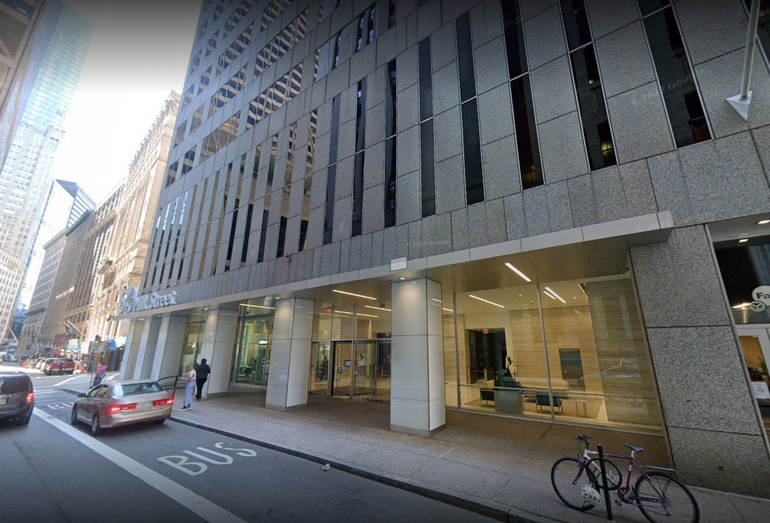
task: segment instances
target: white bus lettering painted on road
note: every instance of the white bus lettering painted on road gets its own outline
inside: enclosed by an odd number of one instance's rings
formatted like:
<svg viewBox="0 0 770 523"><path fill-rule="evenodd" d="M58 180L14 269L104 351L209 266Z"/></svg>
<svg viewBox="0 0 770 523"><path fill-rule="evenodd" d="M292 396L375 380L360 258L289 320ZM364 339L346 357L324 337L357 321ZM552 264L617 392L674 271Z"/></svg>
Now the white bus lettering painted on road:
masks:
<svg viewBox="0 0 770 523"><path fill-rule="evenodd" d="M215 465L231 465L234 461L233 457L229 455L211 450L204 447L196 447L196 450L222 459L217 459L189 450L182 451L186 455L172 455L157 458L157 460L191 476L196 476L201 474L208 470L208 466L205 462ZM213 446L217 449L234 453L239 456L246 457L253 457L258 456L256 452L250 449L225 447L223 442L218 442ZM191 461L187 456L191 456L203 461Z"/></svg>

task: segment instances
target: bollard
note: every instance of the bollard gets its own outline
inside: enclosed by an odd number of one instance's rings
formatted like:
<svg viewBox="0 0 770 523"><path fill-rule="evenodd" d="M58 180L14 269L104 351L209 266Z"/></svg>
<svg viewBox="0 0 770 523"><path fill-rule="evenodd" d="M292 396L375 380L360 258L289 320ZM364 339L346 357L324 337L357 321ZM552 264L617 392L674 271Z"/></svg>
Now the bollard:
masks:
<svg viewBox="0 0 770 523"><path fill-rule="evenodd" d="M600 463L601 475L601 486L604 491L605 498L605 502L608 520L613 520L613 517L609 491L607 484L605 464L602 446L598 444L598 454Z"/></svg>

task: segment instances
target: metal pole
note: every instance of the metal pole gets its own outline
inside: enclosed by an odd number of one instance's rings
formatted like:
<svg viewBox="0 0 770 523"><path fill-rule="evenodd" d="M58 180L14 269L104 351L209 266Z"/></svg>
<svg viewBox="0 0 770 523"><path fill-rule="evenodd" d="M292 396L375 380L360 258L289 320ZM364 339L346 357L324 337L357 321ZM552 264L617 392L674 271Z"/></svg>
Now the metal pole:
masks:
<svg viewBox="0 0 770 523"><path fill-rule="evenodd" d="M749 24L747 32L746 49L744 60L744 66L741 89L740 96L740 101L747 100L749 93L749 88L751 76L753 60L756 47L756 40L761 0L753 0L751 6L749 20Z"/></svg>
<svg viewBox="0 0 770 523"><path fill-rule="evenodd" d="M598 445L598 454L600 463L602 488L604 491L605 503L607 514L607 520L613 520L612 509L610 499L609 490L607 486L607 482L605 464L603 450L602 445Z"/></svg>

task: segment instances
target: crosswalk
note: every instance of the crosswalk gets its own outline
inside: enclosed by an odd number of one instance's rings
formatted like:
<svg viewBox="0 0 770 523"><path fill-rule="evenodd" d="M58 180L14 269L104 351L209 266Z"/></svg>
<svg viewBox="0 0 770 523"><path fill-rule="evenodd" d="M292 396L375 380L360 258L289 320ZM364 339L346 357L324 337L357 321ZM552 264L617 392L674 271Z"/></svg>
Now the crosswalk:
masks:
<svg viewBox="0 0 770 523"><path fill-rule="evenodd" d="M43 408L51 411L62 410L70 410L75 401L62 400L62 397L67 393L63 394L61 390L53 388L42 388L35 391L35 402L37 408Z"/></svg>

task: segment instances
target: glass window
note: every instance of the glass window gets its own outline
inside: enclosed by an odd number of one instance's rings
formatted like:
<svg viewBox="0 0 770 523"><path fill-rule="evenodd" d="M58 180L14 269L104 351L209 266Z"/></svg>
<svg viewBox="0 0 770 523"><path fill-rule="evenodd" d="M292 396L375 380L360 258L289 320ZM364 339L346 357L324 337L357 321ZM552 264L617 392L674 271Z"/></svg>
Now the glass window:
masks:
<svg viewBox="0 0 770 523"><path fill-rule="evenodd" d="M421 138L421 182L422 204L422 218L436 214L435 195L434 149L433 141L434 135L433 125L434 121L432 118L420 124Z"/></svg>
<svg viewBox="0 0 770 523"><path fill-rule="evenodd" d="M686 52L672 7L670 6L644 18L644 25L674 137L677 148L706 140L711 138L709 129Z"/></svg>
<svg viewBox="0 0 770 523"><path fill-rule="evenodd" d="M484 200L484 193L479 129L476 97L461 105L463 136L463 144L466 186L467 206Z"/></svg>
<svg viewBox="0 0 770 523"><path fill-rule="evenodd" d="M294 164L295 148L297 128L297 122L294 122L289 129L289 140L283 189L282 188L283 195L282 199L279 232L277 252L275 257L281 257L284 255L286 231L289 209L289 204L291 197L292 177Z"/></svg>
<svg viewBox="0 0 770 523"><path fill-rule="evenodd" d="M720 270L734 318L737 324L763 324L770 323L770 237L751 238L749 242L740 243L736 240L715 243L715 250Z"/></svg>
<svg viewBox="0 0 770 523"><path fill-rule="evenodd" d="M471 37L470 20L470 14L466 13L456 20L457 48L461 101L463 102L475 96L475 79L473 55L473 49Z"/></svg>
<svg viewBox="0 0 770 523"><path fill-rule="evenodd" d="M241 304L238 325L238 341L232 379L235 383L245 383L266 386L268 382L270 357L270 348L272 340L272 328L274 315L272 306L263 305Z"/></svg>
<svg viewBox="0 0 770 523"><path fill-rule="evenodd" d="M432 83L430 38L427 38L419 43L418 52L419 88L420 94L420 113L419 117L421 121L433 116L432 105Z"/></svg>
<svg viewBox="0 0 770 523"><path fill-rule="evenodd" d="M385 180L384 227L391 227L395 225L396 219L396 187L397 183L396 166L396 136L387 139L385 143Z"/></svg>

